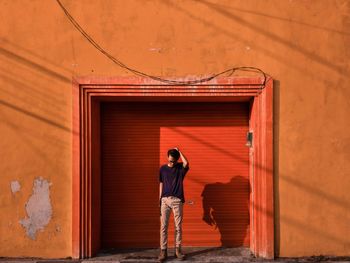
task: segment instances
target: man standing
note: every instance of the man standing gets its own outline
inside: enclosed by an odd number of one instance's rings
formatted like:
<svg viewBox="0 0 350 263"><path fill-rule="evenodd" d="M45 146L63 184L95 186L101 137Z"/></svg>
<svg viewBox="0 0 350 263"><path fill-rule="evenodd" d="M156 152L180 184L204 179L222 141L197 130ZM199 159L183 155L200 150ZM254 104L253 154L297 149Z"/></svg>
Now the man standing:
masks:
<svg viewBox="0 0 350 263"><path fill-rule="evenodd" d="M162 262L167 258L168 228L169 218L171 210L173 211L175 222L176 250L175 255L178 259L183 260L185 259L185 255L181 252L182 232L183 206L185 200L184 195L183 180L189 168L189 162L178 148L168 150L167 154L168 158L168 163L160 167L159 179L160 183L159 188L159 193L161 213L160 245L161 251L158 259ZM177 162L181 156L182 163Z"/></svg>

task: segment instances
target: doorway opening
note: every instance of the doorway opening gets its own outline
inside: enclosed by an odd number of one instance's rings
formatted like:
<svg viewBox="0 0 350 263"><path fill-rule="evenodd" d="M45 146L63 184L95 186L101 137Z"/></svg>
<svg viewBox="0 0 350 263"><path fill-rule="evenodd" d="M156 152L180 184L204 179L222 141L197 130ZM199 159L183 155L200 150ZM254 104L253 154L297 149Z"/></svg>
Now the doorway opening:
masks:
<svg viewBox="0 0 350 263"><path fill-rule="evenodd" d="M219 78L216 83L184 86L173 86L158 84L140 78L104 79L76 79L74 84L73 123L74 130L73 143L73 257L78 258L93 257L101 248L114 247L122 248L153 247L159 244L159 220L157 212L158 188L157 171L167 149L175 146L174 141L181 144L184 152L188 152L191 168L185 181L185 194L187 199L184 223L184 245L207 246L248 246L257 257L273 258L273 210L272 135L272 80L267 81L265 87L261 87L261 78L232 78ZM252 134L251 148L246 146L248 131ZM148 241L141 243L138 235L148 236ZM138 176L138 166L144 173L143 177ZM235 204L229 203L230 198L236 200ZM169 242L172 235L170 225ZM190 233L186 241L186 232Z"/></svg>

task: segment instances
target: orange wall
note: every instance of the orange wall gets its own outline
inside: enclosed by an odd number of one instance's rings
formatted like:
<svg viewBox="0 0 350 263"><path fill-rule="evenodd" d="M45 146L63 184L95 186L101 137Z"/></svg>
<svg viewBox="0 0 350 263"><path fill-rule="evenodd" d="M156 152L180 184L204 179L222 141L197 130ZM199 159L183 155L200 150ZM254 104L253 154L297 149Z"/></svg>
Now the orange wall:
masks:
<svg viewBox="0 0 350 263"><path fill-rule="evenodd" d="M98 43L129 66L150 74L168 77L183 77L218 72L233 66L253 66L261 68L275 79L275 138L275 222L276 250L281 256L334 255L350 255L350 194L350 154L350 103L350 1L271 1L211 1L207 0L189 1L125 1L117 0L83 1L61 0L73 16ZM71 79L75 76L126 76L132 74L115 65L90 45L73 27L54 0L1 0L0 5L0 129L1 133L0 146L0 200L1 214L0 237L0 256L71 257L71 208L72 88ZM35 240L30 239L20 221L29 216L25 206L32 196L34 207L26 207L33 212L38 204L33 198L34 180L40 177L50 184L47 195L52 214L43 216L50 221L35 233ZM21 187L17 193L15 180Z"/></svg>

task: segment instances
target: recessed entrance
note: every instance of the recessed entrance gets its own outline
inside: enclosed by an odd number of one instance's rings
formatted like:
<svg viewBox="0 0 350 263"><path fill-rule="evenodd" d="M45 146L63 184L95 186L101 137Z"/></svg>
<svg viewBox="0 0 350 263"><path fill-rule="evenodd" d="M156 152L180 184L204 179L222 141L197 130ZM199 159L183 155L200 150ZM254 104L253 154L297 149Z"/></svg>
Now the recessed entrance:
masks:
<svg viewBox="0 0 350 263"><path fill-rule="evenodd" d="M91 257L101 248L114 247L118 248L159 247L158 184L157 176L159 165L164 162L167 149L176 146L181 146L191 162L191 169L185 181L185 193L187 202L185 206L184 246L247 246L258 256L273 257L272 158L272 81L268 81L263 89L259 78L240 79L234 78L219 79L215 84L188 86L170 86L148 83L144 80L130 78L124 79L95 80L93 85L88 79L78 79L74 89L74 123L75 135L73 141L73 253L76 257ZM252 149L245 146L247 131L252 131L254 136ZM170 225L169 242L173 234ZM146 240L141 236L147 236Z"/></svg>

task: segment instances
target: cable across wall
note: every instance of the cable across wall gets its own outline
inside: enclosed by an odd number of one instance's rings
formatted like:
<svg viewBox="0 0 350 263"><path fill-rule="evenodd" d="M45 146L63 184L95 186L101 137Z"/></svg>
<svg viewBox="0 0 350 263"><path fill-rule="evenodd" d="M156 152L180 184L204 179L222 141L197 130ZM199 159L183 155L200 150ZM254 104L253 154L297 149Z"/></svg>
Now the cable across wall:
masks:
<svg viewBox="0 0 350 263"><path fill-rule="evenodd" d="M258 68L250 66L237 67L233 67L225 70L221 72L212 74L210 76L203 78L192 80L187 81L183 81L167 79L156 76L151 75L133 68L131 68L122 62L103 48L86 32L68 11L65 7L60 0L56 0L58 4L63 11L66 16L73 25L83 36L86 40L100 52L114 63L120 67L125 69L134 74L139 76L148 78L164 83L171 85L190 85L203 83L208 82L220 76L227 74L227 76L231 76L234 73L238 71L247 71L259 73L262 77L261 88L264 88L267 80L267 75L265 72Z"/></svg>

